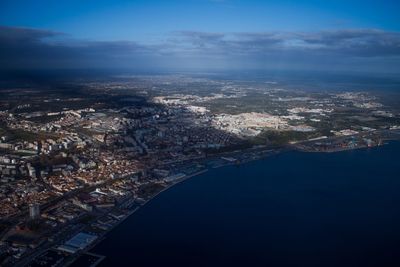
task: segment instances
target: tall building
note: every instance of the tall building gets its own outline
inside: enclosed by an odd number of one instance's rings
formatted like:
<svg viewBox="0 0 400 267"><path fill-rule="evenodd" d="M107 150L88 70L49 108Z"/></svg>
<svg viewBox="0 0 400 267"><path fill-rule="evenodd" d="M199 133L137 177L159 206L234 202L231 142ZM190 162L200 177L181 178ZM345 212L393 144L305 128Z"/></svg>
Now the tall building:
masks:
<svg viewBox="0 0 400 267"><path fill-rule="evenodd" d="M40 217L40 205L36 203L31 203L33 204L29 204L29 216L31 220L34 220Z"/></svg>

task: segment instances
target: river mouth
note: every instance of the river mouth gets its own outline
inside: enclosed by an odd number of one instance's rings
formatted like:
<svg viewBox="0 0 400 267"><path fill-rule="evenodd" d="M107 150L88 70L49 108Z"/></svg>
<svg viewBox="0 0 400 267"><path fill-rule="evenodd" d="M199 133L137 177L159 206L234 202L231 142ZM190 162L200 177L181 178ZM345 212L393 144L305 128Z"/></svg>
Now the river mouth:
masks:
<svg viewBox="0 0 400 267"><path fill-rule="evenodd" d="M392 142L388 145L376 148L334 153L313 153L287 152L243 165L218 168L187 180L167 190L148 203L107 235L105 239L94 248L93 252L106 256L99 266L318 266L400 266L400 231L397 227L400 223L400 182L397 165L400 160L400 142Z"/></svg>

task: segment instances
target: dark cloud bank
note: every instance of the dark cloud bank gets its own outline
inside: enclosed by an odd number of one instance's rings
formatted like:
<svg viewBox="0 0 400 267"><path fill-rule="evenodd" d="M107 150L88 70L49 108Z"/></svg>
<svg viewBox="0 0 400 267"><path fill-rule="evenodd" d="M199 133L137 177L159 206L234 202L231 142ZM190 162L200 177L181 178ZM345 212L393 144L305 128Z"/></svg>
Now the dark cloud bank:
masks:
<svg viewBox="0 0 400 267"><path fill-rule="evenodd" d="M54 68L59 69L92 68L113 69L117 68L178 70L187 69L233 70L248 69L282 69L352 71L365 71L385 73L400 73L400 33L371 29L362 29L308 32L271 32L215 33L188 31L171 33L167 39L161 40L156 44L145 44L129 41L86 41L69 39L64 33L35 29L0 26L0 69L45 69Z"/></svg>

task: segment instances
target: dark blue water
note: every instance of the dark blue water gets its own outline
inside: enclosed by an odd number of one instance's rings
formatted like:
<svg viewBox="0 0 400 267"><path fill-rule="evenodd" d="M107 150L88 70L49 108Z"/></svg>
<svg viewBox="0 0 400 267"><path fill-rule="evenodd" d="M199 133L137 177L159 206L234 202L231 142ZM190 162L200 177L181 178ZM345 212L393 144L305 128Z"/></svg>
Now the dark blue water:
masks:
<svg viewBox="0 0 400 267"><path fill-rule="evenodd" d="M243 165L214 169L203 175L192 178L161 194L109 234L93 251L107 256L102 266L400 266L400 142L377 148L327 154L290 152Z"/></svg>

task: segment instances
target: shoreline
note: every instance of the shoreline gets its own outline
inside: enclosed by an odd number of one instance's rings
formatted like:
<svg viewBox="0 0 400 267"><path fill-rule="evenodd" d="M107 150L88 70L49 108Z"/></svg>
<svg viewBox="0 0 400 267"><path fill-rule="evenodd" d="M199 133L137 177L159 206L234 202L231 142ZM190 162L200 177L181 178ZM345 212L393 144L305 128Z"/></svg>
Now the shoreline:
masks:
<svg viewBox="0 0 400 267"><path fill-rule="evenodd" d="M144 202L130 211L121 219L117 223L113 225L106 231L95 240L89 247L82 251L73 259L65 264L64 266L70 266L76 262L80 258L84 255L88 254L92 254L102 258L95 263L90 266L94 267L101 263L107 256L92 252L91 252L97 245L106 239L108 234L110 234L113 230L119 226L135 213L142 208L151 201L155 199L160 194L170 189L174 186L187 180L191 178L208 172L208 169L205 169L186 176L171 184L161 190L154 195L149 198Z"/></svg>
<svg viewBox="0 0 400 267"><path fill-rule="evenodd" d="M104 260L107 256L98 254L92 251L97 245L106 239L108 234L139 210L162 193L170 189L174 186L183 182L191 178L208 172L210 168L215 169L228 166L240 165L263 159L273 155L275 155L290 151L294 151L306 153L327 153L344 152L354 150L359 150L361 149L378 147L388 144L383 142L382 145L378 145L371 147L355 147L332 151L308 151L292 145L287 145L277 148L271 149L264 146L262 147L255 147L241 151L235 151L222 153L211 157L202 159L200 163L206 165L214 160L219 160L224 157L237 155L239 153L254 153L254 157L241 160L236 159L236 161L227 161L222 164L206 168L178 179L167 186L152 196L151 196L132 210L128 212L124 217L117 221L117 223L113 225L98 237L92 244L82 251L72 259L70 261L66 262L64 266L70 266L76 262L80 258L84 255L90 253L103 258L97 262L92 267L96 266ZM384 141L398 141L398 138L388 138Z"/></svg>

